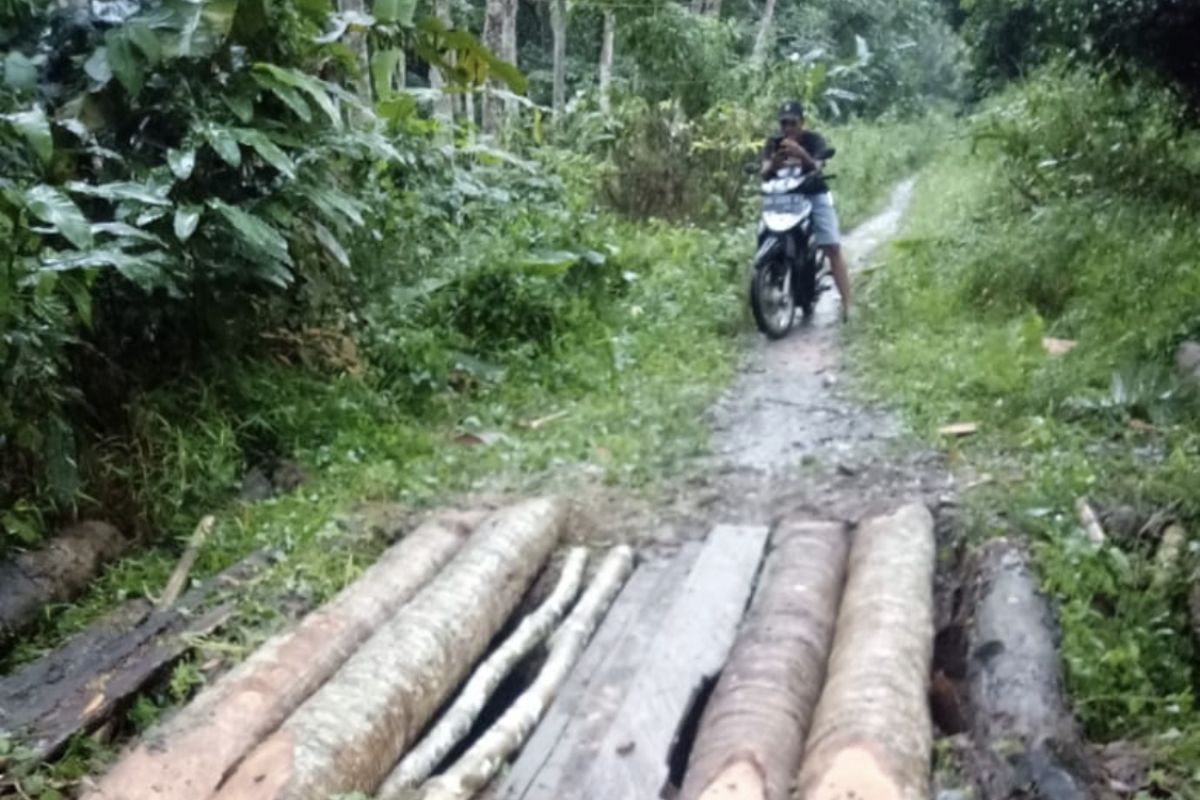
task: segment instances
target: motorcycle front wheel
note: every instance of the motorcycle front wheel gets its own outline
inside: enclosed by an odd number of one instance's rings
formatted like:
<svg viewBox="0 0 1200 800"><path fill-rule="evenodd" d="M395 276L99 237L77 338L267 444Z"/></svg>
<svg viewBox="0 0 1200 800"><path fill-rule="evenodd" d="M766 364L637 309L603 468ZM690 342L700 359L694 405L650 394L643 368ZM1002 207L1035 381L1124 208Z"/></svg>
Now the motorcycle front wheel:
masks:
<svg viewBox="0 0 1200 800"><path fill-rule="evenodd" d="M750 291L750 304L758 329L770 339L777 340L782 338L788 334L793 324L796 308L795 300L790 282L790 271L786 262L781 258L756 266L751 278Z"/></svg>

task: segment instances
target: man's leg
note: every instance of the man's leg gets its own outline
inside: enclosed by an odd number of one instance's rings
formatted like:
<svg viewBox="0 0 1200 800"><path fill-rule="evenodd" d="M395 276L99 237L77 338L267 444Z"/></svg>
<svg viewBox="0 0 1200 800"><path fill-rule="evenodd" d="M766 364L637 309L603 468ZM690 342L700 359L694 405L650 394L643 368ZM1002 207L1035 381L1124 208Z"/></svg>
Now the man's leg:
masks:
<svg viewBox="0 0 1200 800"><path fill-rule="evenodd" d="M842 301L842 321L846 321L851 304L851 286L848 274L848 269L840 245L826 245L821 248L829 260L831 270L834 280Z"/></svg>
<svg viewBox="0 0 1200 800"><path fill-rule="evenodd" d="M813 222L814 244L822 250L829 260L831 271L842 301L842 320L846 321L851 304L851 289L847 266L841 250L839 222L829 193L812 196L813 209L812 216Z"/></svg>

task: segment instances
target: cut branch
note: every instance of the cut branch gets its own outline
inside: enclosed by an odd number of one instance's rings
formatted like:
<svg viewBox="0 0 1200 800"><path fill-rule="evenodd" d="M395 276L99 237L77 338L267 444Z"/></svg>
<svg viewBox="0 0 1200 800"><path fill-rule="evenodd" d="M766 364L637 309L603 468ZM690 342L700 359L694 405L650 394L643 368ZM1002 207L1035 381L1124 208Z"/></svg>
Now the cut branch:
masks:
<svg viewBox="0 0 1200 800"><path fill-rule="evenodd" d="M596 627L621 588L633 567L633 550L622 544L611 551L576 607L551 640L550 652L542 669L534 681L490 729L443 775L429 782L421 796L423 800L465 800L472 797L489 783L501 766L526 740L554 698L573 665L579 657Z"/></svg>
<svg viewBox="0 0 1200 800"><path fill-rule="evenodd" d="M375 632L338 672L239 764L214 796L220 800L301 800L357 791L372 793L450 693L461 682L509 616L556 545L564 517L564 505L552 500L535 498L500 511L484 520L464 548L437 578Z"/></svg>
<svg viewBox="0 0 1200 800"><path fill-rule="evenodd" d="M809 800L831 800L855 796L875 800L917 800L929 797L929 769L932 747L932 729L927 699L933 640L932 587L935 557L932 515L922 504L906 505L891 515L870 519L858 529L851 550L848 573L825 685L818 704L799 779L801 796Z"/></svg>
<svg viewBox="0 0 1200 800"><path fill-rule="evenodd" d="M183 590L200 550L215 524L215 518L211 515L205 515L195 529L187 547L170 578L157 604L158 608L162 609L169 608L175 604Z"/></svg>
<svg viewBox="0 0 1200 800"><path fill-rule="evenodd" d="M427 779L458 742L467 735L492 694L513 668L541 642L559 622L579 594L588 555L587 548L579 547L572 550L565 561L560 578L550 596L532 613L523 619L511 636L479 667L453 704L414 750L404 757L380 789L378 796L384 800L402 797L405 789L417 786Z"/></svg>
<svg viewBox="0 0 1200 800"><path fill-rule="evenodd" d="M717 796L739 800L786 800L803 755L805 739L823 680L844 580L849 541L844 523L795 521L785 522L773 533L774 546L768 557L756 597L702 717L680 794L681 800L709 800Z"/></svg>
<svg viewBox="0 0 1200 800"><path fill-rule="evenodd" d="M431 518L384 553L360 578L322 608L307 616L293 631L270 640L241 665L196 697L194 701L122 759L84 800L202 800L214 792L225 774L322 684L329 679L371 633L430 581L461 547L469 531L479 522L479 514L444 513Z"/></svg>

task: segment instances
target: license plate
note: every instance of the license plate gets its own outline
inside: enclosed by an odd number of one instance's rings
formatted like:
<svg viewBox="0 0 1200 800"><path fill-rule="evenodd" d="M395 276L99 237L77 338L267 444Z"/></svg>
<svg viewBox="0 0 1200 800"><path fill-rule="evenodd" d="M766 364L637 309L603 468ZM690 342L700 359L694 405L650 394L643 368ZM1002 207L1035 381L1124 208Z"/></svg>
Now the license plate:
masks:
<svg viewBox="0 0 1200 800"><path fill-rule="evenodd" d="M763 210L770 213L791 214L802 214L810 208L810 201L802 195L793 193L787 194L773 194L763 195Z"/></svg>

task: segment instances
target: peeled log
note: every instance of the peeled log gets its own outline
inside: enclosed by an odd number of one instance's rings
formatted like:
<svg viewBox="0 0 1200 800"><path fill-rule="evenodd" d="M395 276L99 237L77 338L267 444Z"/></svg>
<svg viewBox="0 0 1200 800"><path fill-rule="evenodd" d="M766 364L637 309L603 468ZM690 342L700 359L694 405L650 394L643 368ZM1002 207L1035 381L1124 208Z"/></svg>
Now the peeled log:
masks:
<svg viewBox="0 0 1200 800"><path fill-rule="evenodd" d="M805 740L824 677L845 576L849 536L844 523L793 521L782 523L773 535L774 546L767 558L756 596L702 717L679 800L786 800L801 762Z"/></svg>
<svg viewBox="0 0 1200 800"><path fill-rule="evenodd" d="M202 800L215 791L225 774L333 674L371 633L428 583L459 550L481 515L469 513L444 513L431 518L385 552L363 575L323 607L308 615L294 630L269 640L248 659L209 688L117 763L84 800Z"/></svg>
<svg viewBox="0 0 1200 800"><path fill-rule="evenodd" d="M819 701L799 778L800 796L808 800L925 800L930 796L929 779L933 731L927 701L933 638L932 581L936 559L932 516L922 504L904 506L891 515L870 519L857 530L849 557L848 578L840 610L826 682Z"/></svg>
<svg viewBox="0 0 1200 800"><path fill-rule="evenodd" d="M1082 739L1063 699L1062 676L1056 641L1056 625L1050 605L1038 590L1038 584L1022 548L1003 538L987 544L979 560L976 602L968 669L968 685L972 711L972 734L979 756L977 779L982 800L1004 800L1018 796L1035 796L1044 800L1080 800L1090 795L1074 764L1082 764Z"/></svg>
<svg viewBox="0 0 1200 800"><path fill-rule="evenodd" d="M633 550L623 545L613 549L605 559L582 598L550 642L550 652L538 676L501 717L445 774L429 782L420 796L422 800L468 800L488 784L502 765L526 740L558 692L600 621L623 585L633 567Z"/></svg>
<svg viewBox="0 0 1200 800"><path fill-rule="evenodd" d="M492 638L508 618L557 543L565 515L563 504L549 499L534 499L506 508L488 517L440 575L370 637L335 675L238 766L214 796L220 800L308 800L357 791L374 792L393 765L486 650Z"/></svg>
<svg viewBox="0 0 1200 800"><path fill-rule="evenodd" d="M538 608L523 619L516 629L487 659L474 673L449 709L441 715L436 725L390 774L378 793L380 798L400 797L405 789L416 786L427 779L458 742L466 736L496 689L524 657L553 630L579 594L588 555L587 547L573 548L564 563L559 580L550 595Z"/></svg>
<svg viewBox="0 0 1200 800"><path fill-rule="evenodd" d="M103 564L121 553L128 544L116 528L104 522L86 521L72 526L53 538L40 550L21 554L0 563L0 643L9 638L34 621L45 605L70 599L84 589Z"/></svg>

